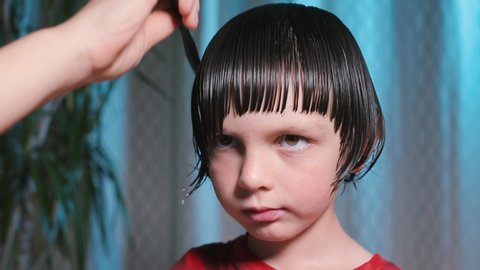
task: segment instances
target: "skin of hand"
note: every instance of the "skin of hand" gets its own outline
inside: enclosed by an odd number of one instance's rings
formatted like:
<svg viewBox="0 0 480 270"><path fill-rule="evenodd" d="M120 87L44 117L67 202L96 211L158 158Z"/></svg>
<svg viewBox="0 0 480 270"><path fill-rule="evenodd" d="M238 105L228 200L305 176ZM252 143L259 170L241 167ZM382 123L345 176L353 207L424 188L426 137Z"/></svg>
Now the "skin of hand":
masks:
<svg viewBox="0 0 480 270"><path fill-rule="evenodd" d="M85 84L116 78L137 65L149 49L173 33L180 23L176 13L171 10L168 0L92 0L75 15L65 22L57 26L37 31L0 49L0 134L39 106L52 99L63 95ZM179 0L178 4L180 16L183 24L190 29L196 28L198 24L199 0Z"/></svg>
<svg viewBox="0 0 480 270"><path fill-rule="evenodd" d="M87 55L86 59L90 59L91 74L88 78L89 82L107 80L117 77L136 65L150 48L174 32L179 23L177 18L171 10L168 1L144 0L136 0L122 1L120 6L118 0L98 0L92 1L71 20L64 25L65 28L74 28L75 33L88 37L88 43L84 47ZM179 0L178 5L182 22L188 28L195 28L198 24L199 0ZM98 25L102 25L102 29L98 29Z"/></svg>

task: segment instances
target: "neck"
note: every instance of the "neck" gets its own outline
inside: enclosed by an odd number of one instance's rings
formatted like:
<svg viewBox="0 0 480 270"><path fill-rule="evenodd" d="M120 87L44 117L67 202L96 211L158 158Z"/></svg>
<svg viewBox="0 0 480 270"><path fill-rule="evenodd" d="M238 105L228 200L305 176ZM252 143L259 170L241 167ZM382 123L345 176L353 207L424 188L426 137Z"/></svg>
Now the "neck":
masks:
<svg viewBox="0 0 480 270"><path fill-rule="evenodd" d="M248 243L251 251L268 264L278 269L330 269L334 268L343 269L353 269L369 260L372 255L351 238L344 230L339 222L332 205L330 209L327 210L322 217L308 228L293 238L285 241L276 242L262 241L249 236Z"/></svg>

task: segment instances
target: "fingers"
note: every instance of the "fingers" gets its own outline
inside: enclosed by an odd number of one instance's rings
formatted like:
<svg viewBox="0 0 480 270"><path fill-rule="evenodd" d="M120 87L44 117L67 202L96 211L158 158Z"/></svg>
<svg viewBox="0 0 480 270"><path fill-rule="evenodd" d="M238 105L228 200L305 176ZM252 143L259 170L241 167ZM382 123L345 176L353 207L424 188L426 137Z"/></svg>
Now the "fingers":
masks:
<svg viewBox="0 0 480 270"><path fill-rule="evenodd" d="M178 21L176 20L174 15L167 11L157 10L152 12L146 20L142 29L145 36L145 53L152 47L162 40L169 36L169 35L173 33L178 25Z"/></svg>
<svg viewBox="0 0 480 270"><path fill-rule="evenodd" d="M183 24L188 28L192 29L197 27L198 25L198 19L200 4L199 5L199 0L179 0L179 12L182 17Z"/></svg>

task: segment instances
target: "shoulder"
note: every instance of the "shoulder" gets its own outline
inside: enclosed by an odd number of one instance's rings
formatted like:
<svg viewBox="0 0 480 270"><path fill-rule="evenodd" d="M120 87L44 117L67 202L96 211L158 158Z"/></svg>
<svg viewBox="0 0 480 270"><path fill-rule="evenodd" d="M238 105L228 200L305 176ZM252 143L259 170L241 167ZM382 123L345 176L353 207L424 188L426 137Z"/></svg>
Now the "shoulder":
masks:
<svg viewBox="0 0 480 270"><path fill-rule="evenodd" d="M224 243L216 243L208 244L193 248L188 251L171 269L174 270L186 270L193 269L197 270L210 269L215 269L219 268L223 265L228 264L232 255L233 250L236 242L241 241L242 235L234 240Z"/></svg>
<svg viewBox="0 0 480 270"><path fill-rule="evenodd" d="M366 263L355 269L356 270L400 270L400 268L391 262L382 257L381 255L377 253Z"/></svg>

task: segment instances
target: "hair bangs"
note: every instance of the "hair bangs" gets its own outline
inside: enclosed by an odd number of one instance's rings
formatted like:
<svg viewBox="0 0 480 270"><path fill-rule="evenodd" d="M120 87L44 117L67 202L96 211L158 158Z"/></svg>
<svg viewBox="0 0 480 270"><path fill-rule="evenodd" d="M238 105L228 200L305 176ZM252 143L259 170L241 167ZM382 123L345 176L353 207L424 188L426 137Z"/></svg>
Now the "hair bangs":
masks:
<svg viewBox="0 0 480 270"><path fill-rule="evenodd" d="M264 12L261 7L251 11L246 18L240 17L235 18L225 25L213 39L206 51L197 75L197 79L194 86L197 101L194 108L200 115L200 121L205 128L206 134L214 136L221 131L223 120L230 112L239 115L249 112L284 112L288 97L293 94L293 110L306 113L315 112L326 114L329 106L329 100L334 86L332 61L325 44L320 44L313 35L316 31L315 26L296 17L305 15L286 7L282 9L278 9L274 12ZM288 18L280 21L279 18Z"/></svg>

